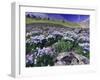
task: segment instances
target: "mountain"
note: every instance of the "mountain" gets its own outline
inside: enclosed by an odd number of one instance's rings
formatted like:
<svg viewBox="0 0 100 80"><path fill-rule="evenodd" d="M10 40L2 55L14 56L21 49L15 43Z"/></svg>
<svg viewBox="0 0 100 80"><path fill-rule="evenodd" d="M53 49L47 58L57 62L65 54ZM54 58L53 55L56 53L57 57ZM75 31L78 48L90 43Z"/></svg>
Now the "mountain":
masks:
<svg viewBox="0 0 100 80"><path fill-rule="evenodd" d="M88 24L88 21L85 20L89 19L89 15L85 15L75 14L65 14L51 13L46 13L32 12L26 12L26 16L28 17L35 18L40 18L44 19L44 18L52 20L64 21L69 22L77 23L84 24L84 23Z"/></svg>
<svg viewBox="0 0 100 80"><path fill-rule="evenodd" d="M90 24L89 26L90 23L89 18L85 20L84 20L79 23L82 28L89 28Z"/></svg>

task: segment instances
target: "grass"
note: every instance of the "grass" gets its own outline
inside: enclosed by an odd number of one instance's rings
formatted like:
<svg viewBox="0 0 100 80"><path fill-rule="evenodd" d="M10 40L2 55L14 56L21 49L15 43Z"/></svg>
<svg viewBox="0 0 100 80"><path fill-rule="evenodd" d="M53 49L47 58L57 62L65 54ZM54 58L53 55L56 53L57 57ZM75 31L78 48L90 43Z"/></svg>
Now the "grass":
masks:
<svg viewBox="0 0 100 80"><path fill-rule="evenodd" d="M30 18L26 18L26 24L39 23L45 23L56 24L68 27L80 28L81 27L78 23L66 22L54 20L41 19L36 19Z"/></svg>
<svg viewBox="0 0 100 80"><path fill-rule="evenodd" d="M65 42L67 41L60 40L57 42L58 43L54 45L55 49L57 52L57 53L66 52L67 52L72 48L73 44L69 41Z"/></svg>

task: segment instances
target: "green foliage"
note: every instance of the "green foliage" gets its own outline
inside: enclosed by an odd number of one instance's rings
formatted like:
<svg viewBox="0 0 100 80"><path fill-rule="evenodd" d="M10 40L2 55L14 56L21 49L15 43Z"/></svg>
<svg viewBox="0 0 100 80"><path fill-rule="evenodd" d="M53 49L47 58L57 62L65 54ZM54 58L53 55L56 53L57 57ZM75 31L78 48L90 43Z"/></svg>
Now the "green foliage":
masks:
<svg viewBox="0 0 100 80"><path fill-rule="evenodd" d="M28 63L27 62L26 67L34 67L36 65Z"/></svg>
<svg viewBox="0 0 100 80"><path fill-rule="evenodd" d="M53 38L48 38L48 42L47 40L46 46L51 46L55 43L58 42Z"/></svg>
<svg viewBox="0 0 100 80"><path fill-rule="evenodd" d="M82 47L78 46L74 47L74 48L76 52L76 53L81 54L83 54L83 50Z"/></svg>
<svg viewBox="0 0 100 80"><path fill-rule="evenodd" d="M89 60L90 57L89 52L85 53L83 52L83 48L77 45L78 46L74 47L74 49L76 53L84 56L88 58Z"/></svg>
<svg viewBox="0 0 100 80"><path fill-rule="evenodd" d="M54 48L55 46L56 52L61 53L59 52L64 52L68 51L72 48L73 44L69 41L67 41L67 42L63 40L59 40L55 45Z"/></svg>
<svg viewBox="0 0 100 80"><path fill-rule="evenodd" d="M44 55L42 56L37 58L37 64L34 65L37 66L49 66L47 65L53 66L54 64L53 57L49 55Z"/></svg>
<svg viewBox="0 0 100 80"><path fill-rule="evenodd" d="M32 52L30 51L34 51L36 49L36 45L34 44L30 45L28 42L26 45L26 54Z"/></svg>
<svg viewBox="0 0 100 80"><path fill-rule="evenodd" d="M90 59L90 55L88 51L87 53L84 53L83 56L88 57L86 58Z"/></svg>

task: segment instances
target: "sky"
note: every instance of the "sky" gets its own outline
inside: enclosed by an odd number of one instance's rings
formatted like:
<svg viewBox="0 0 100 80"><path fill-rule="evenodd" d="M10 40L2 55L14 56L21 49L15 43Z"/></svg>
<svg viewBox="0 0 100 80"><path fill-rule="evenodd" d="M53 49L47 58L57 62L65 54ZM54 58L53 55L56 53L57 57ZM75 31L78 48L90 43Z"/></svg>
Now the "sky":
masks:
<svg viewBox="0 0 100 80"><path fill-rule="evenodd" d="M32 12L26 12L26 15L29 14L32 16L33 15L37 17L46 18L50 18L52 20L62 20L72 22L78 22L76 23L84 21L85 20L89 20L90 15L89 17L89 15L86 15L82 14L84 15L80 14L66 14L52 13L46 13Z"/></svg>

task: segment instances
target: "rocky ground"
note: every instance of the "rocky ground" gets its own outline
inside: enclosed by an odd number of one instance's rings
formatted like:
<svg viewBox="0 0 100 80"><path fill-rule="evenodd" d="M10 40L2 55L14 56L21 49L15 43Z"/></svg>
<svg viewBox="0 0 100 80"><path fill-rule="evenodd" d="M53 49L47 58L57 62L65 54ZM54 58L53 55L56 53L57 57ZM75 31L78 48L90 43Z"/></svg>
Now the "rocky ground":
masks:
<svg viewBox="0 0 100 80"><path fill-rule="evenodd" d="M57 56L55 65L59 66L62 65L76 65L89 64L89 62L88 58L87 58L84 56L78 54L74 52L66 52L68 53L64 52L62 53L61 53Z"/></svg>

